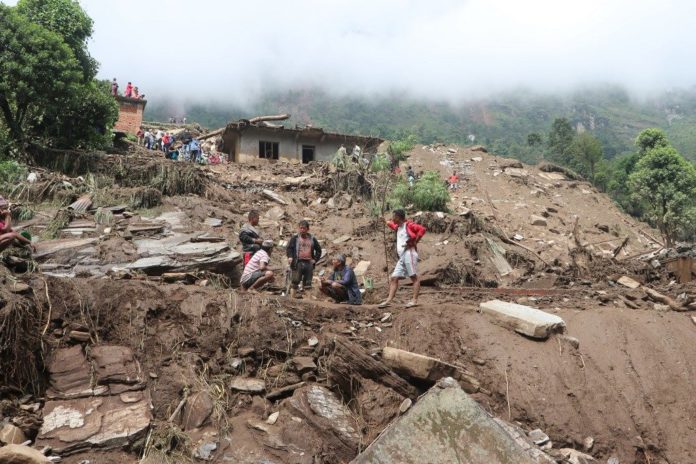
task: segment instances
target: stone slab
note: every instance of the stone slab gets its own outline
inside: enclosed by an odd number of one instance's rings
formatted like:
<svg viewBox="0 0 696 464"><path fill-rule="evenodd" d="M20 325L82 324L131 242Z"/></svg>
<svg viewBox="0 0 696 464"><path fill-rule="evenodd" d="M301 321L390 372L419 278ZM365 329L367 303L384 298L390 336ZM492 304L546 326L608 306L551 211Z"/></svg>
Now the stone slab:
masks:
<svg viewBox="0 0 696 464"><path fill-rule="evenodd" d="M623 286L631 289L635 289L641 286L641 284L637 281L627 276L621 276L616 282Z"/></svg>
<svg viewBox="0 0 696 464"><path fill-rule="evenodd" d="M454 376L457 371L457 367L435 358L390 347L385 347L382 351L382 358L385 363L397 373L403 376L407 376L415 379L435 382L441 378Z"/></svg>
<svg viewBox="0 0 696 464"><path fill-rule="evenodd" d="M480 308L481 312L487 315L502 325L524 335L534 338L545 339L552 333L557 332L563 332L565 329L565 322L559 317L531 307L497 300L492 300L486 302L480 303Z"/></svg>
<svg viewBox="0 0 696 464"><path fill-rule="evenodd" d="M353 464L411 464L434 463L501 464L535 464L535 462L519 444L472 399L463 391L452 378L442 380L422 397L402 416L390 425L369 447L352 461Z"/></svg>
<svg viewBox="0 0 696 464"><path fill-rule="evenodd" d="M237 377L232 380L230 384L230 388L234 390L252 393L262 393L266 388L264 379L249 378Z"/></svg>

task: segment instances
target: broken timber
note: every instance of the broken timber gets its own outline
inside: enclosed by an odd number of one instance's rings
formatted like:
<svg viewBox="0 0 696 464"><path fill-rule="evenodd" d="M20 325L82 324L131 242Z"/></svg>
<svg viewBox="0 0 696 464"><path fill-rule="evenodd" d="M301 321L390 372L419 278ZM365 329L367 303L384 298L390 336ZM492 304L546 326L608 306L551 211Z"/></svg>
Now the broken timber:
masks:
<svg viewBox="0 0 696 464"><path fill-rule="evenodd" d="M335 382L341 384L346 382L350 383L357 375L374 381L391 389L402 396L414 399L418 397L419 393L417 389L395 373L383 363L371 357L362 347L342 338L336 337L333 341L334 350L331 363L331 374Z"/></svg>

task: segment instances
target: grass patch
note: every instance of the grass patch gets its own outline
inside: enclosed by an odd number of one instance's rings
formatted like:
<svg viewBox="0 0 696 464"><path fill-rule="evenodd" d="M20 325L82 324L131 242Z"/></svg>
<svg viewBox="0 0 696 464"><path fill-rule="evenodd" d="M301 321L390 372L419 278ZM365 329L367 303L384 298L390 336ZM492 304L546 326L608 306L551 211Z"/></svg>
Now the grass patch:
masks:
<svg viewBox="0 0 696 464"><path fill-rule="evenodd" d="M396 184L389 197L389 204L396 207L406 208L411 206L417 210L422 211L448 211L448 204L450 200L450 196L446 185L437 172L432 171L428 171L419 179L415 183L413 187L409 186L408 182L402 179Z"/></svg>

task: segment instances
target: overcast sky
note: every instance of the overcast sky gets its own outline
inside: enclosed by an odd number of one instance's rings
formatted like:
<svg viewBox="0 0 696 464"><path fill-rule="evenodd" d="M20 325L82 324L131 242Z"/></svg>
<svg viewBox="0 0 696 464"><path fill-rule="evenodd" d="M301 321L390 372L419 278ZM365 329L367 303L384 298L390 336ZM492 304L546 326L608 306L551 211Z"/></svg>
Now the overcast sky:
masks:
<svg viewBox="0 0 696 464"><path fill-rule="evenodd" d="M318 85L331 92L371 94L386 92L453 101L478 97L522 86L540 90L564 90L576 85L597 82L621 83L638 92L696 84L696 64L692 61L696 44L696 0L453 0L405 1L387 0L267 0L263 1L209 0L123 0L118 1L82 0L81 4L95 21L95 32L90 44L91 53L101 64L100 77L118 77L122 89L130 79L150 98L163 96L169 93L200 101L241 102L263 91Z"/></svg>

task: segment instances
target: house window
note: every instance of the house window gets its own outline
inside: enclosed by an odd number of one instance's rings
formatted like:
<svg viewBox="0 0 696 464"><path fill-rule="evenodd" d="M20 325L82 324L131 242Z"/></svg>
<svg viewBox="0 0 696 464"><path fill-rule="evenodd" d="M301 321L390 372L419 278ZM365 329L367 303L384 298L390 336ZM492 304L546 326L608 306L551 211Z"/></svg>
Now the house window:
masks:
<svg viewBox="0 0 696 464"><path fill-rule="evenodd" d="M259 141L259 158L269 159L273 159L277 160L279 157L279 143L275 142Z"/></svg>

